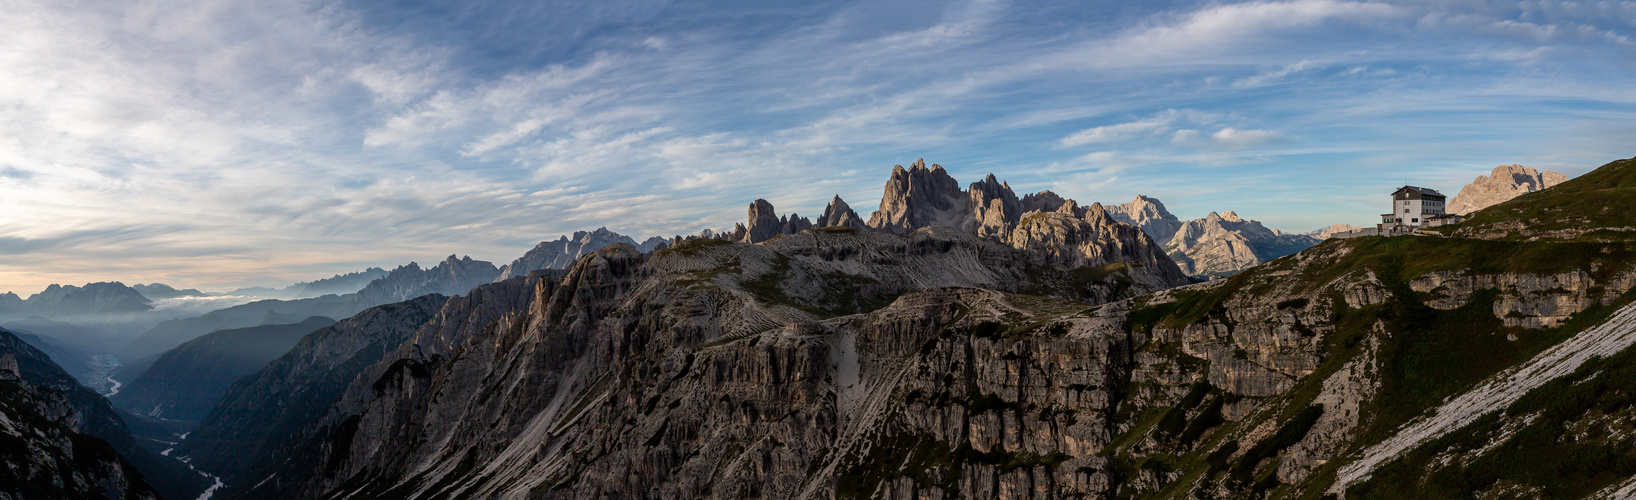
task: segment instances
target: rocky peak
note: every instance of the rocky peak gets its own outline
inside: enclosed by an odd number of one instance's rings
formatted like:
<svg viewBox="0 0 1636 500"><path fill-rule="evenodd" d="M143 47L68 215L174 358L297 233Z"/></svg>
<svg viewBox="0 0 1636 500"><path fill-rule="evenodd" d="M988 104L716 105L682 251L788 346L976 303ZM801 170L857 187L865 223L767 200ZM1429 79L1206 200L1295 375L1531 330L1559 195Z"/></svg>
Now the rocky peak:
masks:
<svg viewBox="0 0 1636 500"><path fill-rule="evenodd" d="M1137 195L1131 202L1107 207L1109 214L1116 220L1134 225L1139 227L1157 242L1162 245L1167 244L1183 223L1179 219L1168 211L1160 200L1142 195Z"/></svg>
<svg viewBox="0 0 1636 500"><path fill-rule="evenodd" d="M921 158L909 170L896 165L884 189L879 208L871 217L866 226L876 230L893 233L908 233L918 228L936 225L960 227L969 215L967 195L939 164L928 169Z"/></svg>
<svg viewBox="0 0 1636 500"><path fill-rule="evenodd" d="M1314 245L1320 240L1309 235L1289 234L1265 227L1260 221L1243 219L1233 211L1209 213L1205 218L1184 222L1165 245L1166 252L1175 257L1184 271L1191 275L1215 277L1229 275L1262 262L1294 253Z"/></svg>
<svg viewBox="0 0 1636 500"><path fill-rule="evenodd" d="M865 227L864 222L839 195L835 195L832 200L826 208L824 213L817 223L817 227L846 227L860 229Z"/></svg>
<svg viewBox="0 0 1636 500"><path fill-rule="evenodd" d="M1075 217L1084 217L1090 213L1088 209L1081 209L1075 200L1066 200L1066 202L1056 209L1055 212ZM1093 202L1092 206L1097 210L1102 211L1103 216L1107 216L1100 203Z"/></svg>
<svg viewBox="0 0 1636 500"><path fill-rule="evenodd" d="M354 299L354 307L360 309L402 301L429 294L462 295L477 285L494 281L502 271L486 261L478 261L467 256L463 258L451 255L436 266L424 270L415 262L394 269L384 277L372 281L362 289Z"/></svg>
<svg viewBox="0 0 1636 500"><path fill-rule="evenodd" d="M52 284L41 292L30 296L24 303L29 312L52 317L98 314L127 313L138 313L151 310L150 300L134 289L118 281L90 283L83 287L67 285Z"/></svg>
<svg viewBox="0 0 1636 500"><path fill-rule="evenodd" d="M781 233L782 226L786 223L775 213L773 205L765 199L757 199L749 205L746 230L743 241L749 243L758 243L769 239Z"/></svg>
<svg viewBox="0 0 1636 500"><path fill-rule="evenodd" d="M1093 202L1091 206L1087 208L1083 217L1086 220L1095 224L1112 224L1116 222L1110 215L1104 206L1098 202Z"/></svg>
<svg viewBox="0 0 1636 500"><path fill-rule="evenodd" d="M502 281L509 278L528 275L532 271L547 269L566 269L583 255L607 246L619 243L629 244L644 251L650 250L666 240L657 236L638 245L632 238L610 230L605 227L601 227L593 231L577 231L570 237L565 235L554 241L542 242L519 258L503 268L495 281Z"/></svg>
<svg viewBox="0 0 1636 500"><path fill-rule="evenodd" d="M1449 201L1446 212L1466 215L1527 193L1545 189L1569 180L1565 175L1548 171L1542 173L1532 168L1513 164L1495 167L1488 176L1479 176L1471 183L1463 187L1457 195Z"/></svg>
<svg viewBox="0 0 1636 500"><path fill-rule="evenodd" d="M1044 211L1055 211L1062 205L1068 201L1051 191L1044 190L1037 193L1025 195L1020 201L1020 205L1024 211L1031 211L1035 210Z"/></svg>
<svg viewBox="0 0 1636 500"><path fill-rule="evenodd" d="M991 173L982 181L971 184L969 188L969 211L973 220L971 229L978 237L1004 239L1024 211L1015 194L1007 184L1001 182Z"/></svg>

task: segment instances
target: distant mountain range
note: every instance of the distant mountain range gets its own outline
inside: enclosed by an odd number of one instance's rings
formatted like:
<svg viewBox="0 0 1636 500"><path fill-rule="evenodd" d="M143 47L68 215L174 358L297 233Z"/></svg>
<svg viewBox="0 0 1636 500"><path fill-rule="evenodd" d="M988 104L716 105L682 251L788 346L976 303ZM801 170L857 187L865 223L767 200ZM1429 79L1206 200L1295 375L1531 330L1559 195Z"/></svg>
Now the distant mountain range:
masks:
<svg viewBox="0 0 1636 500"><path fill-rule="evenodd" d="M179 290L167 285L160 283L153 283L151 284L138 284L130 287L150 300L156 300L186 297L200 297L210 295L195 289L183 289Z"/></svg>
<svg viewBox="0 0 1636 500"><path fill-rule="evenodd" d="M579 231L570 236L565 235L557 240L542 242L519 258L500 269L496 281L514 277L525 276L531 271L545 269L564 269L586 254L615 243L625 243L643 252L649 251L666 241L663 237L653 237L640 243L627 236L616 233L603 227L592 231Z"/></svg>
<svg viewBox="0 0 1636 500"><path fill-rule="evenodd" d="M139 314L153 309L149 299L136 290L118 282L89 283L83 287L53 284L24 300L10 292L0 294L0 317L37 315L60 318L65 317L122 314Z"/></svg>
<svg viewBox="0 0 1636 500"><path fill-rule="evenodd" d="M1279 257L1295 253L1317 244L1323 239L1305 234L1293 234L1267 228L1258 221L1241 219L1233 210L1222 213L1212 212L1203 218L1183 222L1169 212L1160 200L1140 195L1130 202L1110 207L1109 212L1115 219L1140 227L1162 245L1167 253L1187 274L1198 277L1222 277Z"/></svg>

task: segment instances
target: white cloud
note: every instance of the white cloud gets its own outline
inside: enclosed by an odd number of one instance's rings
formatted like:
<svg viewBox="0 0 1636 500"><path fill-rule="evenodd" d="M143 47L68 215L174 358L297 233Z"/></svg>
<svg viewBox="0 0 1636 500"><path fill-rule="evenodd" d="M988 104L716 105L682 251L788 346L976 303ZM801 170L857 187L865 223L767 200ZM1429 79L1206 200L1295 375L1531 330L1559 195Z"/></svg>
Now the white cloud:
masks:
<svg viewBox="0 0 1636 500"><path fill-rule="evenodd" d="M1161 63L1166 60L1179 59L1196 60L1232 50L1245 44L1261 41L1261 37L1284 30L1313 27L1329 21L1367 22L1397 16L1403 13L1402 8L1380 2L1359 2L1324 0L1298 0L1285 2L1256 2L1216 5L1177 16L1180 21L1140 29L1113 40L1086 47L1085 60L1095 66L1132 66Z"/></svg>
<svg viewBox="0 0 1636 500"><path fill-rule="evenodd" d="M1320 63L1309 60L1303 60L1296 63L1288 65L1276 70L1265 72L1234 81L1232 86L1239 89L1258 87L1278 83L1290 75L1307 71L1315 68L1322 67Z"/></svg>
<svg viewBox="0 0 1636 500"><path fill-rule="evenodd" d="M1080 131L1063 138L1060 142L1062 146L1067 147L1124 140L1148 133L1162 134L1169 130L1167 121L1151 119L1145 120L1091 128Z"/></svg>
<svg viewBox="0 0 1636 500"><path fill-rule="evenodd" d="M1282 134L1268 130L1240 130L1232 127L1228 127L1220 130L1211 135L1211 139L1215 145L1228 149L1240 149L1264 145L1283 139Z"/></svg>

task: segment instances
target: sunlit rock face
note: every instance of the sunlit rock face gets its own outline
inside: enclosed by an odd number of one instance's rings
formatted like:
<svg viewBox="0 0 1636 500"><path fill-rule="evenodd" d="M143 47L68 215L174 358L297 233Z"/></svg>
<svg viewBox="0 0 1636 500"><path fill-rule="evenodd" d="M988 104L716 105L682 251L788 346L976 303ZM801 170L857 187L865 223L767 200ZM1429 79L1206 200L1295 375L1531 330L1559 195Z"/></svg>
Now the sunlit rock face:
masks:
<svg viewBox="0 0 1636 500"><path fill-rule="evenodd" d="M1464 215L1470 214L1493 205L1498 204L1524 194L1548 188L1569 180L1565 175L1551 171L1541 172L1533 168L1514 164L1497 166L1486 176L1479 176L1461 189L1457 195L1449 201L1447 212Z"/></svg>

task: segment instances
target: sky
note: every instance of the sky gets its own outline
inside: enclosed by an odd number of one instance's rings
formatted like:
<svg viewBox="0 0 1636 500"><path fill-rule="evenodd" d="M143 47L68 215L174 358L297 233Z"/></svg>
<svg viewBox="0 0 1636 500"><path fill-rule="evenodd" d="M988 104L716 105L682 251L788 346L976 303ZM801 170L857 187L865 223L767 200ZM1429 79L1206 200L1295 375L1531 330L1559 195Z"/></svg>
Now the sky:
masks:
<svg viewBox="0 0 1636 500"><path fill-rule="evenodd" d="M1516 163L1573 176L1636 153L1636 2L1421 1L1135 2L788 2L776 1L634 2L301 1L0 0L0 288L28 296L51 283L154 282L212 290L291 282L460 254L504 265L543 239L603 226L641 239L732 227L757 197L771 201L780 212L816 216L837 193L867 218L893 166L925 158L968 184L992 172L1020 194L1048 189L1081 202L1123 203L1140 194L1158 198L1184 220L1227 209L1291 232L1340 223L1373 224L1387 194L1406 181L1451 192L1498 165Z"/></svg>

